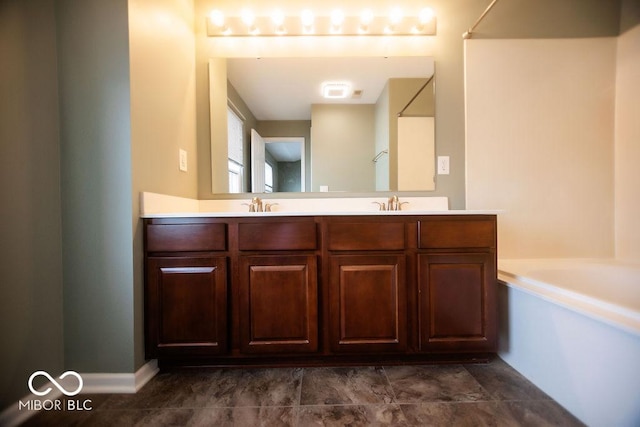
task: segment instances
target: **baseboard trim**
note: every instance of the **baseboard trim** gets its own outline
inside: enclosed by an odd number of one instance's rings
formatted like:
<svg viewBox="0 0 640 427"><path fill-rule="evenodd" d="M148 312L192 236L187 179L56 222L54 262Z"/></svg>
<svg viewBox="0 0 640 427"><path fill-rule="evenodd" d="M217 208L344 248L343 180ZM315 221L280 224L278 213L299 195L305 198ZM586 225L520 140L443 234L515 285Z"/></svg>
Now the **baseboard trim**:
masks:
<svg viewBox="0 0 640 427"><path fill-rule="evenodd" d="M135 393L139 390L150 380L156 375L159 370L157 360L154 359L149 361L134 373L98 373L80 374L83 380L82 394L88 394ZM46 400L29 392L29 394L2 411L0 414L0 426L13 427L17 426L23 423L39 412L36 410L20 410L20 403L35 400ZM64 398L63 393L49 382L44 388L51 386L52 390L46 397L47 400L55 400Z"/></svg>
<svg viewBox="0 0 640 427"><path fill-rule="evenodd" d="M129 393L134 394L147 383L158 371L158 367L157 360L153 359L148 362L134 373L103 373L81 374L84 381L83 393L90 394L104 394L119 393L124 394Z"/></svg>

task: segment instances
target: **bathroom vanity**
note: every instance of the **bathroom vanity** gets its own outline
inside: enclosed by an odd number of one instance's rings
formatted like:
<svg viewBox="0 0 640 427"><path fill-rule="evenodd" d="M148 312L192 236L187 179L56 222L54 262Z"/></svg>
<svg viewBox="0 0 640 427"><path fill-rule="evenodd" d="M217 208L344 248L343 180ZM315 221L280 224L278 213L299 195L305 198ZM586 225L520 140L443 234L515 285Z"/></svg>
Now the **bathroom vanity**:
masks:
<svg viewBox="0 0 640 427"><path fill-rule="evenodd" d="M394 213L371 215L364 214L288 215L160 216L144 218L146 357L158 359L160 366L183 364L298 366L307 365L369 363L412 363L485 359L497 349L496 256L496 215L457 213L452 211L440 214Z"/></svg>

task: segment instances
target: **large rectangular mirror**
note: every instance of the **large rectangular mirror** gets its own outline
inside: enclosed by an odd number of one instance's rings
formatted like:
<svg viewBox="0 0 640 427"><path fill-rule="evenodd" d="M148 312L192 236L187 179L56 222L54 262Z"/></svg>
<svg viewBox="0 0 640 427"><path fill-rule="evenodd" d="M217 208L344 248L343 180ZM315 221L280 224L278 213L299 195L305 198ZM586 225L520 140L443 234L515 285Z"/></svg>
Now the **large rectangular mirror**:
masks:
<svg viewBox="0 0 640 427"><path fill-rule="evenodd" d="M433 57L307 57L303 58L212 58L209 63L212 165L212 185L214 193L316 192L321 191L353 192L434 190L434 144L435 90Z"/></svg>

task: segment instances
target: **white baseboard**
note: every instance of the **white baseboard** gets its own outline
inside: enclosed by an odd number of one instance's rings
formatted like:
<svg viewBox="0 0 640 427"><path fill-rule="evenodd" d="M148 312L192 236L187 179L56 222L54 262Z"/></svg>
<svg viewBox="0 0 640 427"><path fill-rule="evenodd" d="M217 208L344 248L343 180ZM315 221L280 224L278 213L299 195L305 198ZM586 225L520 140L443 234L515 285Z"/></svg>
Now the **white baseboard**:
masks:
<svg viewBox="0 0 640 427"><path fill-rule="evenodd" d="M135 393L147 383L158 371L157 360L153 359L148 362L134 373L100 373L80 374L83 380L82 394L118 394ZM38 412L34 410L20 410L19 402L25 402L35 400L45 400L43 398L30 393L4 410L0 414L0 426L12 427L17 426L23 423ZM63 398L62 392L50 383L40 388L51 387L51 392L46 396L46 400L52 401Z"/></svg>
<svg viewBox="0 0 640 427"><path fill-rule="evenodd" d="M153 359L148 362L134 373L105 373L81 374L84 381L83 393L90 394L106 394L117 393L122 394L131 393L135 393L151 379L158 371L157 360Z"/></svg>

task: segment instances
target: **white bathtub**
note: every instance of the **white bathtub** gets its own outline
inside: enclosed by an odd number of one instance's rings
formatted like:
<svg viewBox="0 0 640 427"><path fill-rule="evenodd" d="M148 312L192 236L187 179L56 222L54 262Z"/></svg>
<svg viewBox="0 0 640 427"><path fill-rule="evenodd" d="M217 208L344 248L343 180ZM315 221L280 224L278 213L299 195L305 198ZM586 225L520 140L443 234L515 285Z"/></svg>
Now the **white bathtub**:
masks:
<svg viewBox="0 0 640 427"><path fill-rule="evenodd" d="M537 259L533 260L500 260L498 277L504 285L500 289L500 356L589 426L640 426L640 264L623 263L609 260Z"/></svg>

